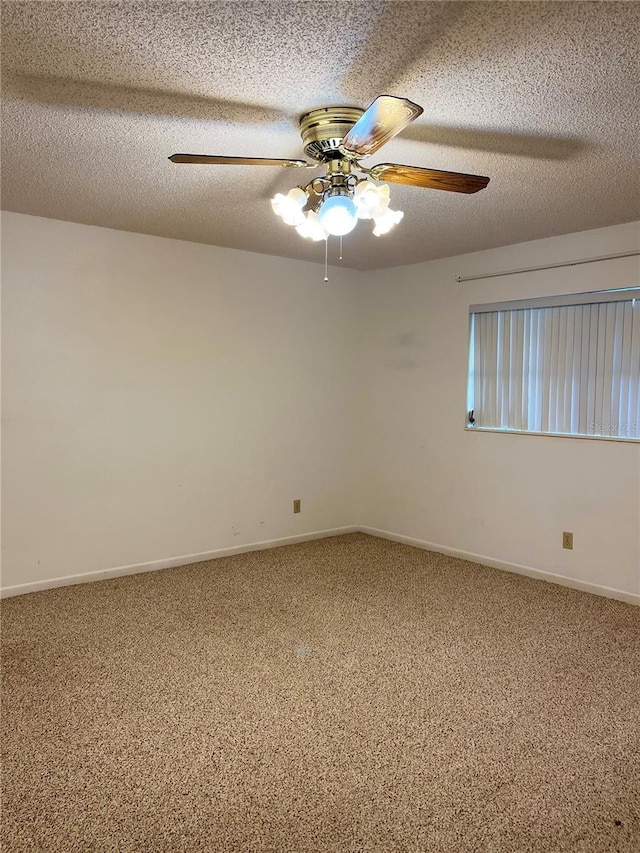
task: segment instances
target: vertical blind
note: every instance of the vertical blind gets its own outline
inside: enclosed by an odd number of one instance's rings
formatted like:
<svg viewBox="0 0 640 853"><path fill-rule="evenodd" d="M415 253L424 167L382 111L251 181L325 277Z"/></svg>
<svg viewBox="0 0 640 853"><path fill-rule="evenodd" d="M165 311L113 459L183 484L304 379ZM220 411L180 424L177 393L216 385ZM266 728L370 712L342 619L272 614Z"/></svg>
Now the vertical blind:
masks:
<svg viewBox="0 0 640 853"><path fill-rule="evenodd" d="M476 427L533 432L640 439L640 289L597 294L582 294L585 304L576 304L576 296L569 299L570 304L534 305L538 301L504 303L496 310L485 310L486 306L472 307L469 388L469 408L473 410Z"/></svg>

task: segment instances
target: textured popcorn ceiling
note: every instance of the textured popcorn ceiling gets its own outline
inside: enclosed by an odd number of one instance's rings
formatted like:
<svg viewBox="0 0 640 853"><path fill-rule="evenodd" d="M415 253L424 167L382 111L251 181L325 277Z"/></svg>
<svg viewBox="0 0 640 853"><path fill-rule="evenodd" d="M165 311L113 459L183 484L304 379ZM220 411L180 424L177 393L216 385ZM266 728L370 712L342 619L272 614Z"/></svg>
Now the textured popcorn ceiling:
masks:
<svg viewBox="0 0 640 853"><path fill-rule="evenodd" d="M638 107L640 4L630 3L241 2L8 2L2 8L3 208L14 211L309 260L322 260L323 244L307 243L272 214L268 198L317 173L274 168L174 165L166 159L173 151L266 157L300 157L299 114L319 106L345 104L366 107L378 93L400 94L423 105L424 115L366 163L392 162L489 175L489 188L471 196L391 185L392 207L405 210L405 220L390 234L376 239L364 222L345 241L344 264L363 269L394 266L640 218Z"/></svg>

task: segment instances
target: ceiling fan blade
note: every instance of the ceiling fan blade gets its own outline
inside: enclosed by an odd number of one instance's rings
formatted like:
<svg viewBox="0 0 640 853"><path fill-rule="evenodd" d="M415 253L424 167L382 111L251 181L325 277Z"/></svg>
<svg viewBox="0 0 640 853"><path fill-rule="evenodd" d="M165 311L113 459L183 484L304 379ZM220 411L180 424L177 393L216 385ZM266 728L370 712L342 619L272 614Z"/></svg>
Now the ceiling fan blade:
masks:
<svg viewBox="0 0 640 853"><path fill-rule="evenodd" d="M420 106L406 99L387 95L381 95L376 98L354 125L343 139L341 148L347 154L354 154L361 157L374 153L381 147L400 132L409 124L422 114L423 110Z"/></svg>
<svg viewBox="0 0 640 853"><path fill-rule="evenodd" d="M167 159L175 163L200 164L212 164L272 166L295 167L317 167L318 164L309 163L303 160L285 159L261 158L253 158L207 155L175 153Z"/></svg>
<svg viewBox="0 0 640 853"><path fill-rule="evenodd" d="M401 184L461 193L474 193L486 187L490 180L488 177L396 164L383 163L365 171L376 180L382 180Z"/></svg>

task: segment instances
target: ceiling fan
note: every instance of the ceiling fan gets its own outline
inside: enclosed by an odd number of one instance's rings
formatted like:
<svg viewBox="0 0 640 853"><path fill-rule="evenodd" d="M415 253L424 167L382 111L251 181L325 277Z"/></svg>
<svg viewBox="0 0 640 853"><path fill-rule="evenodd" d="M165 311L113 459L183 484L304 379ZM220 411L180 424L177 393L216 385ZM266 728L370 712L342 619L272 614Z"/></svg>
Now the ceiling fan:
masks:
<svg viewBox="0 0 640 853"><path fill-rule="evenodd" d="M271 202L275 212L287 224L295 227L300 235L315 240L324 240L330 235L342 236L352 231L359 219L373 220L375 236L387 233L402 218L403 212L389 209L389 186L373 183L382 181L453 192L474 193L486 187L489 181L487 177L384 162L368 169L360 163L361 159L375 153L423 112L420 106L407 99L380 94L366 110L344 106L319 108L304 114L299 121L304 153L315 162L293 159L251 158L177 153L168 158L175 163L227 165L281 166L295 168L325 169L324 175L314 178L305 186L294 187L287 195L277 194Z"/></svg>

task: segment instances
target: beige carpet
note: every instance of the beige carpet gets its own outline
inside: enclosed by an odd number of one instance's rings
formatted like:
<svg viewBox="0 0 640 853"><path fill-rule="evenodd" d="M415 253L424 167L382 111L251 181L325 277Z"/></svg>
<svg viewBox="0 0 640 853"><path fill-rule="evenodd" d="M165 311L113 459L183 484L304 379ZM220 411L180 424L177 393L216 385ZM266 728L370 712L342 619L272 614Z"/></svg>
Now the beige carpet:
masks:
<svg viewBox="0 0 640 853"><path fill-rule="evenodd" d="M362 535L355 534L158 572L33 594L3 601L3 853L22 851L352 851L475 853L640 851L640 608Z"/></svg>

